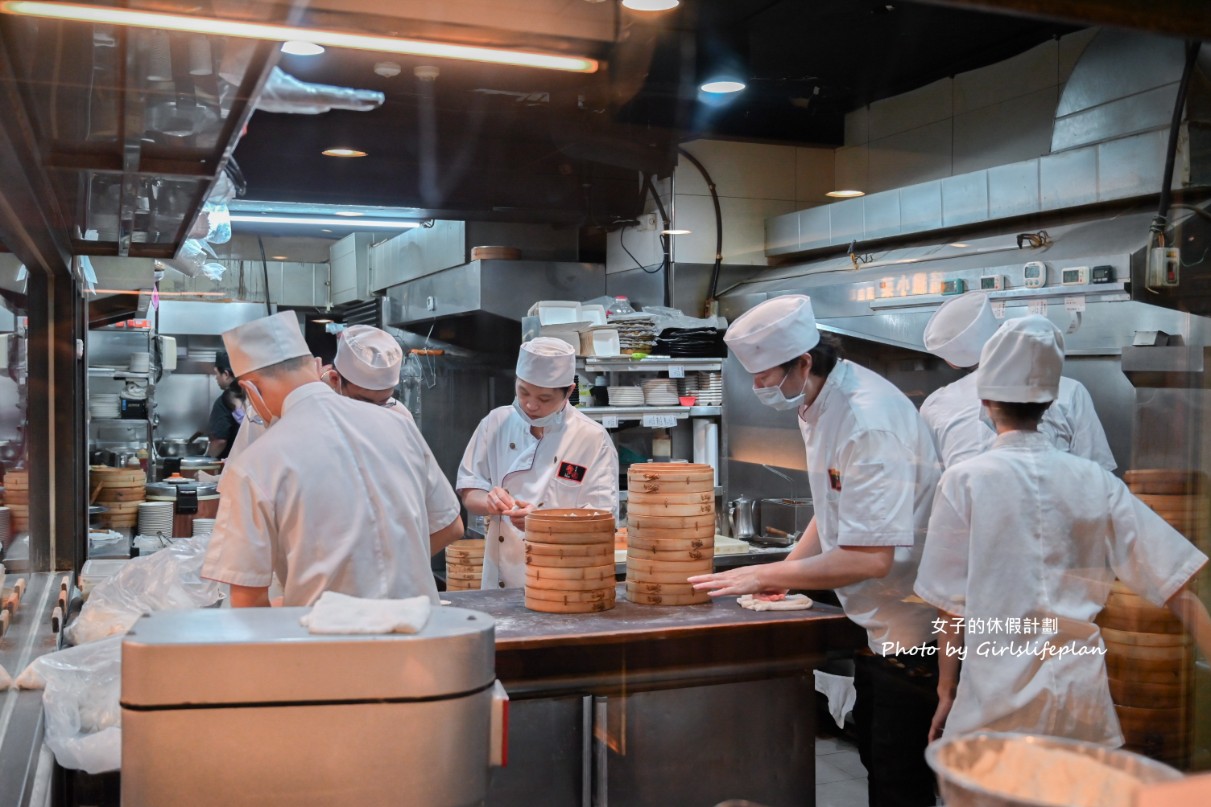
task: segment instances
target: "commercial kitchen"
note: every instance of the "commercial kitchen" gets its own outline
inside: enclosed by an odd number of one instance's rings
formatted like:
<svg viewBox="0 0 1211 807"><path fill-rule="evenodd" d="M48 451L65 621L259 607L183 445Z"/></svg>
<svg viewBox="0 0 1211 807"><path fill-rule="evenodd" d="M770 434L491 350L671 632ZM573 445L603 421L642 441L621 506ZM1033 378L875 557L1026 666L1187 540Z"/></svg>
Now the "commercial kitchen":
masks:
<svg viewBox="0 0 1211 807"><path fill-rule="evenodd" d="M1034 3L1021 0L555 0L12 2L0 7L0 805L573 805L1204 804L1211 801L1211 571L1211 273L1211 11L1196 1ZM362 526L427 507L429 531L397 538L432 558L409 568L420 589L331 587L291 602L302 544L332 554L374 543ZM543 438L575 426L607 456L604 506L567 493L602 468L558 453L539 488L471 469L493 417L513 420L536 468ZM984 614L1020 639L1079 635L1090 659L973 660ZM215 556L266 531L276 607L240 608L259 573L219 572ZM975 721L971 694L1000 668L1003 708L1044 677L1049 717ZM345 460L340 429L302 433L299 391L362 424L371 466ZM404 439L431 475L420 498L376 493L414 483L378 474ZM990 473L1030 446L1042 457L1042 491ZM948 459L947 430L967 423L983 436L974 457ZM941 529L958 490L973 491L962 541ZM887 642L905 612L927 628L916 643ZM292 475L318 481L303 500L287 491ZM962 388L967 408L936 412ZM944 570L967 584L938 594Z"/></svg>

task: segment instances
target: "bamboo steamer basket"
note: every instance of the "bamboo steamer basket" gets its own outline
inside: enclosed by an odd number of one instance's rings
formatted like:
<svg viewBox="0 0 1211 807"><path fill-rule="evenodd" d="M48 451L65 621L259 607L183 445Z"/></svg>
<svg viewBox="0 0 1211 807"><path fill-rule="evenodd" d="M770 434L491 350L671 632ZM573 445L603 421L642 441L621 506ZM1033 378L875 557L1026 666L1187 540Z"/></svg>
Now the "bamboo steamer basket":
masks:
<svg viewBox="0 0 1211 807"><path fill-rule="evenodd" d="M647 515L628 510L628 533L647 535L647 530L657 530L684 535L692 533L694 535L705 534L708 529L712 538L714 534L715 521L713 513L688 516L669 516Z"/></svg>
<svg viewBox="0 0 1211 807"><path fill-rule="evenodd" d="M646 560L658 563L696 561L714 559L713 547L703 547L681 550L663 550L659 551L647 550L633 545L627 548L627 559Z"/></svg>
<svg viewBox="0 0 1211 807"><path fill-rule="evenodd" d="M672 503L649 503L629 501L627 509L629 522L636 516L669 517L683 516L690 517L707 516L713 523L713 515L715 510L713 501L684 504Z"/></svg>
<svg viewBox="0 0 1211 807"><path fill-rule="evenodd" d="M609 610L615 607L615 599L611 597L605 600L592 602L579 602L565 603L534 598L526 595L524 599L525 608L538 612L561 614L575 614L594 613Z"/></svg>
<svg viewBox="0 0 1211 807"><path fill-rule="evenodd" d="M1192 495L1208 493L1207 477L1200 472L1177 469L1136 469L1126 471L1123 478L1131 491L1137 494L1176 495Z"/></svg>
<svg viewBox="0 0 1211 807"><path fill-rule="evenodd" d="M4 478L4 485L7 490L29 490L29 475L28 471L22 470L12 470L5 473Z"/></svg>
<svg viewBox="0 0 1211 807"><path fill-rule="evenodd" d="M481 539L462 539L448 544L444 551L446 566L446 591L478 590L481 588L485 541Z"/></svg>
<svg viewBox="0 0 1211 807"><path fill-rule="evenodd" d="M674 538L650 537L645 531L642 535L630 535L627 542L628 546L643 550L656 552L671 551L686 551L702 549L713 550L714 541L713 536L697 537L678 537Z"/></svg>
<svg viewBox="0 0 1211 807"><path fill-rule="evenodd" d="M627 600L638 605L654 605L677 606L704 604L711 602L708 594L700 592L689 595L676 595L661 593L644 592L627 583L626 592Z"/></svg>
<svg viewBox="0 0 1211 807"><path fill-rule="evenodd" d="M628 469L628 495L659 493L675 494L696 493L714 493L714 470L710 465L686 463L644 463L631 465Z"/></svg>
<svg viewBox="0 0 1211 807"><path fill-rule="evenodd" d="M684 582L676 583L670 583L639 581L633 581L628 579L626 584L628 591L633 591L640 594L662 594L681 597L690 597L698 594L690 584Z"/></svg>
<svg viewBox="0 0 1211 807"><path fill-rule="evenodd" d="M527 566L525 572L528 581L533 581L540 586L547 580L572 580L595 581L600 588L607 582L612 586L614 577L614 564L612 563L592 566L579 567L557 568L541 566Z"/></svg>
<svg viewBox="0 0 1211 807"><path fill-rule="evenodd" d="M688 579L697 574L705 574L710 572L709 568L704 571L696 572L629 572L626 578L627 582L651 584L662 584L689 585Z"/></svg>
<svg viewBox="0 0 1211 807"><path fill-rule="evenodd" d="M649 605L689 605L709 602L709 594L694 591L687 577L713 572L715 522L714 471L710 466L675 463L631 465L628 474L628 499L627 598L634 603Z"/></svg>
<svg viewBox="0 0 1211 807"><path fill-rule="evenodd" d="M632 572L647 573L683 572L688 575L710 573L713 567L713 557L703 559L680 561L657 561L628 557L627 564L628 575Z"/></svg>
<svg viewBox="0 0 1211 807"><path fill-rule="evenodd" d="M29 493L28 489L6 489L3 498L5 503L11 505L28 505L29 499Z"/></svg>
<svg viewBox="0 0 1211 807"><path fill-rule="evenodd" d="M637 504L652 506L688 504L711 504L713 509L714 499L713 492L681 493L629 493L628 498L629 507Z"/></svg>
<svg viewBox="0 0 1211 807"><path fill-rule="evenodd" d="M549 556L558 558L592 556L607 556L612 558L613 542L608 546L603 542L588 544L572 544L566 545L525 540L525 550L527 555L538 556Z"/></svg>
<svg viewBox="0 0 1211 807"><path fill-rule="evenodd" d="M715 531L713 521L709 526L680 529L665 529L654 527L628 527L629 534L627 539L632 540L636 538L646 541L663 541L667 540L680 542L701 541L713 542Z"/></svg>
<svg viewBox="0 0 1211 807"><path fill-rule="evenodd" d="M534 511L526 517L524 602L528 609L548 613L591 613L613 608L615 600L614 559L615 520L609 511L597 510L554 509Z"/></svg>
<svg viewBox="0 0 1211 807"><path fill-rule="evenodd" d="M605 602L614 600L614 587L612 583L608 588L595 588L576 590L563 590L540 588L527 585L524 594L526 599L555 602L565 605L580 603Z"/></svg>
<svg viewBox="0 0 1211 807"><path fill-rule="evenodd" d="M599 555L560 557L541 555L533 555L527 554L525 558L526 567L551 568L584 568L604 565L613 562L613 548L609 552Z"/></svg>
<svg viewBox="0 0 1211 807"><path fill-rule="evenodd" d="M1137 681L1127 681L1109 677L1108 682L1112 698L1117 705L1124 706L1167 708L1186 708L1189 694L1183 683L1148 683Z"/></svg>

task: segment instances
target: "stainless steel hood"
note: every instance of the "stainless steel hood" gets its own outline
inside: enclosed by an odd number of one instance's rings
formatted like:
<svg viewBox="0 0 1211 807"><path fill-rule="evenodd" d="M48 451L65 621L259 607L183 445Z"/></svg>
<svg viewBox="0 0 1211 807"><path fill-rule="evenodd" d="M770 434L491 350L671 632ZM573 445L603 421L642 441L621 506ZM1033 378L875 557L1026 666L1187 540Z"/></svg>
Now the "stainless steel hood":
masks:
<svg viewBox="0 0 1211 807"><path fill-rule="evenodd" d="M387 324L456 345L490 353L513 353L520 341L520 322L534 302L544 299L585 300L605 294L605 270L601 264L562 262L483 260L474 261L410 280L387 289L389 304Z"/></svg>

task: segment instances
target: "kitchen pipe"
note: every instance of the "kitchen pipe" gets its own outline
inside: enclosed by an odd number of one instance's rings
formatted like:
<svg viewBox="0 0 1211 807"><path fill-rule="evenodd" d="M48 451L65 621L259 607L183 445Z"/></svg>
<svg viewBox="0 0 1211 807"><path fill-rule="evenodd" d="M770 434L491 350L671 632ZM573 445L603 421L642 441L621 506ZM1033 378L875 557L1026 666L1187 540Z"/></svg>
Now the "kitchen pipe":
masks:
<svg viewBox="0 0 1211 807"><path fill-rule="evenodd" d="M716 186L704 165L686 149L679 146L677 151L689 160L699 171L707 185L711 195L714 207L716 232L716 242L715 259L710 283L705 303L704 316L711 316L717 292L722 258L722 222L720 202Z"/></svg>
<svg viewBox="0 0 1211 807"><path fill-rule="evenodd" d="M1186 46L1186 57L1181 78L1179 83L1169 133L1164 171L1162 175L1160 196L1157 214L1150 227L1150 231L1159 242L1158 246L1164 246L1164 232L1168 225L1168 218L1172 189L1172 180L1182 116L1185 109L1187 93L1194 67L1201 48L1201 41L1187 41Z"/></svg>

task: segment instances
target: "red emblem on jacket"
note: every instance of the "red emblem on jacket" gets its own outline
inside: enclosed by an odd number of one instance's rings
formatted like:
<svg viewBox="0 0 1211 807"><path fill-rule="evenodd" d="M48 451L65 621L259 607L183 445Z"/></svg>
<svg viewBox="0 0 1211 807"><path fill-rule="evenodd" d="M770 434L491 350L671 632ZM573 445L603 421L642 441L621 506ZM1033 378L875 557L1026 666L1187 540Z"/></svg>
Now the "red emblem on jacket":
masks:
<svg viewBox="0 0 1211 807"><path fill-rule="evenodd" d="M573 464L569 462L561 462L558 472L559 478L579 483L583 481L586 473L586 467Z"/></svg>
<svg viewBox="0 0 1211 807"><path fill-rule="evenodd" d="M828 472L830 488L835 491L841 491L842 487L842 478L841 473L838 469L830 468Z"/></svg>

